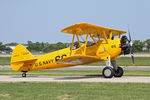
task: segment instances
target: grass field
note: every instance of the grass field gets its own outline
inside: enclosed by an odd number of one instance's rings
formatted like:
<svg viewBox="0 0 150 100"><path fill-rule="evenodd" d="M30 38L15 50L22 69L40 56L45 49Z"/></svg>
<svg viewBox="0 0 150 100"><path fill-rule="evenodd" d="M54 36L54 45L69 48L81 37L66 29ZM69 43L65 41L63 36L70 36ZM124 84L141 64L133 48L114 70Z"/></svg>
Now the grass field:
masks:
<svg viewBox="0 0 150 100"><path fill-rule="evenodd" d="M135 65L134 66L150 66L150 57L135 57ZM119 59L117 59L117 64L120 66L133 66L131 58L129 57L122 57ZM100 62L91 64L88 65L98 66L102 65L103 67L105 64L105 62Z"/></svg>
<svg viewBox="0 0 150 100"><path fill-rule="evenodd" d="M10 63L10 57L0 57L0 65L9 65Z"/></svg>
<svg viewBox="0 0 150 100"><path fill-rule="evenodd" d="M150 54L150 52L149 51L145 51L143 52L134 52L135 56L137 53L138 55L141 54L139 55L144 54Z"/></svg>
<svg viewBox="0 0 150 100"><path fill-rule="evenodd" d="M150 57L136 57L135 60L135 65L138 66L149 66L150 64ZM130 57L122 57L119 59L117 59L117 64L121 66L132 66L132 64L133 66L132 61ZM0 57L0 65L9 65L10 63L10 57ZM97 63L90 64L88 65L99 66L104 66L105 64L105 62L99 62Z"/></svg>
<svg viewBox="0 0 150 100"><path fill-rule="evenodd" d="M40 70L38 71L31 71L26 74L29 76L91 76L89 75L94 76L102 75L102 71L100 70ZM150 76L150 71L136 70L125 70L124 72L124 76ZM0 70L0 75L17 75L21 76L22 72L18 72L10 70Z"/></svg>
<svg viewBox="0 0 150 100"><path fill-rule="evenodd" d="M53 82L49 83L30 83L23 82L19 83L0 83L0 100L149 100L150 96L150 84L146 83L64 83L66 82L61 83L57 83Z"/></svg>

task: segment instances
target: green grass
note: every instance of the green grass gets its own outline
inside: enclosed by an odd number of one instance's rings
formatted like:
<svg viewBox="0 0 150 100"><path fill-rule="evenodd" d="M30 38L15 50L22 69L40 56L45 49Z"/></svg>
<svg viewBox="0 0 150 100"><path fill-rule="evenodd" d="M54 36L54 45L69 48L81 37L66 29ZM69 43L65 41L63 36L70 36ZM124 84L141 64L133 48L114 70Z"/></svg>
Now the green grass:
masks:
<svg viewBox="0 0 150 100"><path fill-rule="evenodd" d="M150 96L150 84L146 83L65 83L67 82L59 83L54 82L46 83L33 83L19 82L17 83L0 83L0 100L149 100Z"/></svg>
<svg viewBox="0 0 150 100"><path fill-rule="evenodd" d="M30 71L26 74L29 76L86 76L93 75L91 76L97 75L95 76L100 75L102 75L102 71L100 70L40 70L38 71ZM136 70L124 70L124 76L150 76L150 71ZM18 72L10 70L0 70L0 75L20 75L21 77L22 72Z"/></svg>
<svg viewBox="0 0 150 100"><path fill-rule="evenodd" d="M9 65L10 63L10 57L0 57L0 65Z"/></svg>
<svg viewBox="0 0 150 100"><path fill-rule="evenodd" d="M150 54L150 52L149 51L145 51L143 52L134 52L134 54L141 54L139 55L144 54Z"/></svg>
<svg viewBox="0 0 150 100"><path fill-rule="evenodd" d="M129 57L122 57L119 59L117 59L117 64L120 66L150 66L150 57L135 57L135 65L132 64L132 59ZM104 61L102 62L94 63L88 65L99 66L105 66L105 62Z"/></svg>
<svg viewBox="0 0 150 100"><path fill-rule="evenodd" d="M150 57L135 57L135 65L138 66L149 66L150 64ZM117 59L117 64L121 66L133 66L132 61L130 57L122 57L119 59ZM0 65L9 65L10 63L10 57L0 57ZM100 62L96 63L89 64L87 65L98 66L104 66L105 64L105 62Z"/></svg>

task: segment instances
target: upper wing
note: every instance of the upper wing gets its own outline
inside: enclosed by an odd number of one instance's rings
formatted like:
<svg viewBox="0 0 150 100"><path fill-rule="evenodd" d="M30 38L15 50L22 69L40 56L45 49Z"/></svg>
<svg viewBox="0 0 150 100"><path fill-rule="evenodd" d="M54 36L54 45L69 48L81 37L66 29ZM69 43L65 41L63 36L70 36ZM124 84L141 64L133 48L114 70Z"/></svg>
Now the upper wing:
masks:
<svg viewBox="0 0 150 100"><path fill-rule="evenodd" d="M119 34L121 35L122 34L126 33L126 31L114 29L103 27L91 24L85 23L77 23L79 24L72 25L63 29L63 30L60 31L64 33L74 34L83 35L89 33L93 34L95 37L98 37L98 34L101 38L105 38L104 37L102 33L104 30L107 36L108 35L109 35L111 31L114 37L115 36Z"/></svg>

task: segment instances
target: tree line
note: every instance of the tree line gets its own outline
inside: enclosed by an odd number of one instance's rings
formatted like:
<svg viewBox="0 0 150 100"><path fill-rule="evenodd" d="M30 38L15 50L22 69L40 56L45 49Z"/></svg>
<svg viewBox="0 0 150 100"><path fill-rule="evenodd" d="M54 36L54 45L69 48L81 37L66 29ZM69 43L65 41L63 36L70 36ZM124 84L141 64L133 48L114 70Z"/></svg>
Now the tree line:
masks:
<svg viewBox="0 0 150 100"><path fill-rule="evenodd" d="M22 44L25 46L27 46L27 49L32 52L43 52L45 53L54 51L69 47L70 47L71 43L64 43L60 42L51 44L47 42L48 43L41 42L37 42L27 41L27 44ZM139 52L150 51L150 39L148 39L144 41L136 40L133 41L133 46L134 52ZM1 42L0 43L0 53L4 52L8 53L12 52L12 48L11 50L10 46L15 46L19 44L17 43L13 43L15 42L4 44ZM88 45L93 44L90 42L88 42Z"/></svg>
<svg viewBox="0 0 150 100"><path fill-rule="evenodd" d="M146 51L150 51L150 39L148 39L144 41L143 42L139 40L134 40L133 42L133 46L134 52L141 52Z"/></svg>
<svg viewBox="0 0 150 100"><path fill-rule="evenodd" d="M0 53L8 53L12 52L12 49L11 48L6 46L5 44L4 46L2 42L0 42Z"/></svg>
<svg viewBox="0 0 150 100"><path fill-rule="evenodd" d="M39 52L50 52L58 50L69 47L70 43L64 43L60 42L53 44L46 43L40 42L42 43L38 42L33 43L32 41L28 41L28 42L27 46L28 45L27 49L32 52L36 51Z"/></svg>

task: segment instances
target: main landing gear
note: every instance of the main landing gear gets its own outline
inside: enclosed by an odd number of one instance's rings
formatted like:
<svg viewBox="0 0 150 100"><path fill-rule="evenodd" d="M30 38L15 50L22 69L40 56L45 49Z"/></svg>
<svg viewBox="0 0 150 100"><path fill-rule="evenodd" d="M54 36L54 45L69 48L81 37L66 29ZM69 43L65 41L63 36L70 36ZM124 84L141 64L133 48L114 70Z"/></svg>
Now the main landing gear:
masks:
<svg viewBox="0 0 150 100"><path fill-rule="evenodd" d="M27 71L22 71L23 73L22 72L22 77L26 77L26 75Z"/></svg>
<svg viewBox="0 0 150 100"><path fill-rule="evenodd" d="M110 61L106 61L106 66L103 70L102 73L105 78L112 78L113 76L116 77L122 77L123 73L124 73L123 68L119 67L116 63L116 61L111 61L111 63L113 67L114 68L110 67Z"/></svg>

